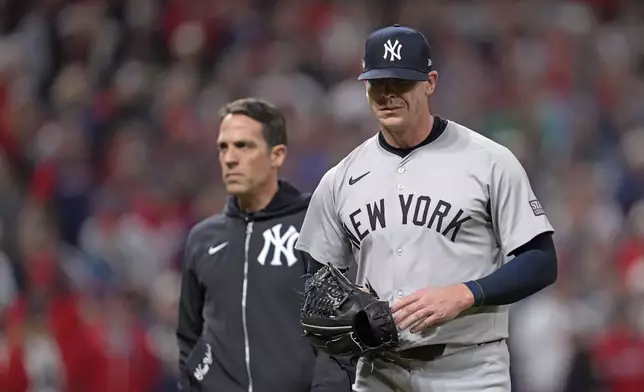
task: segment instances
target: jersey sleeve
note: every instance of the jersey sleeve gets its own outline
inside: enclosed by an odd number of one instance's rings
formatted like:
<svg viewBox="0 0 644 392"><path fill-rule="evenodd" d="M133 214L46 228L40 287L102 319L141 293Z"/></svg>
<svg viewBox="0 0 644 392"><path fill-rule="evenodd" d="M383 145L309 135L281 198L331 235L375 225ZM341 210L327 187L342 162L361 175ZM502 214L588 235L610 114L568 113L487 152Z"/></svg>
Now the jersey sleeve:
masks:
<svg viewBox="0 0 644 392"><path fill-rule="evenodd" d="M492 174L490 188L490 212L496 236L505 254L509 254L541 233L555 232L549 221L541 204L535 195L525 170L515 155L505 148L492 166Z"/></svg>
<svg viewBox="0 0 644 392"><path fill-rule="evenodd" d="M304 219L299 237L296 243L296 249L306 252L314 259L321 263L330 263L339 268L347 268L351 263L351 246L347 235L343 229L336 207L334 184L337 167L333 167L324 175L313 194L306 214Z"/></svg>

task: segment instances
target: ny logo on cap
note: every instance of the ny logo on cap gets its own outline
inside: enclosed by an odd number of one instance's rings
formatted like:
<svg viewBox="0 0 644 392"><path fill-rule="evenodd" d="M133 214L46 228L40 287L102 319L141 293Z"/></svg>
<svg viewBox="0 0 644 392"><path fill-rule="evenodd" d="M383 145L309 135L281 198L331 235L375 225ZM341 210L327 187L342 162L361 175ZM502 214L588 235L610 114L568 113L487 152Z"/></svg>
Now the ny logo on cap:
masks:
<svg viewBox="0 0 644 392"><path fill-rule="evenodd" d="M387 40L387 41L384 45L385 52L383 58L385 58L386 60L388 53L390 56L389 61L394 61L394 59L402 60L401 59L400 51L402 47L402 46L397 39L393 45L392 46L391 40Z"/></svg>

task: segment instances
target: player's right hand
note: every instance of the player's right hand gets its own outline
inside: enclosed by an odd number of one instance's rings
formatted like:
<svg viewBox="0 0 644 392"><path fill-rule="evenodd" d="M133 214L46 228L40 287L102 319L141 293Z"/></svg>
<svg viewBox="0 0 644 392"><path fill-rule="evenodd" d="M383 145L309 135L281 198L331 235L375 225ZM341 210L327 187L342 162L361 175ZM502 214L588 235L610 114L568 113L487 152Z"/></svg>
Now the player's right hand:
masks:
<svg viewBox="0 0 644 392"><path fill-rule="evenodd" d="M415 292L395 303L392 309L396 322L400 329L404 330L411 327L410 332L415 333L419 333L433 325L450 321L463 311L473 305L474 299L472 292L463 283L442 287L429 287Z"/></svg>

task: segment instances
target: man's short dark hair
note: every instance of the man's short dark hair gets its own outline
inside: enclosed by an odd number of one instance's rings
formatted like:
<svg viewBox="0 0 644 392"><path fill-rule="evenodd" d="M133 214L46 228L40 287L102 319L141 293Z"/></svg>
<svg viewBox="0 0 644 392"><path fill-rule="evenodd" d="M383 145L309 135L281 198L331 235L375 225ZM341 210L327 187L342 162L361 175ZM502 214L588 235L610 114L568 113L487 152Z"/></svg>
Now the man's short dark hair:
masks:
<svg viewBox="0 0 644 392"><path fill-rule="evenodd" d="M270 149L277 145L287 145L286 121L282 112L272 104L261 99L255 98L243 98L231 102L222 107L219 112L220 120L230 114L241 114L253 119L263 125L263 136Z"/></svg>

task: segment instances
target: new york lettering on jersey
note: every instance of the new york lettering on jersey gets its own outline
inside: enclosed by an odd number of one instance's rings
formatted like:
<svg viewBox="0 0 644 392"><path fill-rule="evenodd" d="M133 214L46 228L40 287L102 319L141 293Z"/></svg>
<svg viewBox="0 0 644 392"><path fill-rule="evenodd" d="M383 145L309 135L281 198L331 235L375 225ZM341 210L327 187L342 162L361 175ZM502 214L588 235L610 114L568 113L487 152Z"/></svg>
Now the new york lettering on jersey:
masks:
<svg viewBox="0 0 644 392"><path fill-rule="evenodd" d="M462 225L472 218L461 209L450 214L455 208L447 201L439 199L436 203L432 203L432 198L426 195L404 194L398 194L399 208L394 214L401 216L396 224L407 225L413 225L433 230L455 242L457 236ZM351 231L344 222L343 226L353 245L360 249L360 242L373 231L387 227L385 199L381 199L367 203L363 208L359 208L349 214L349 219L352 229ZM368 221L368 225L363 225L364 221Z"/></svg>

